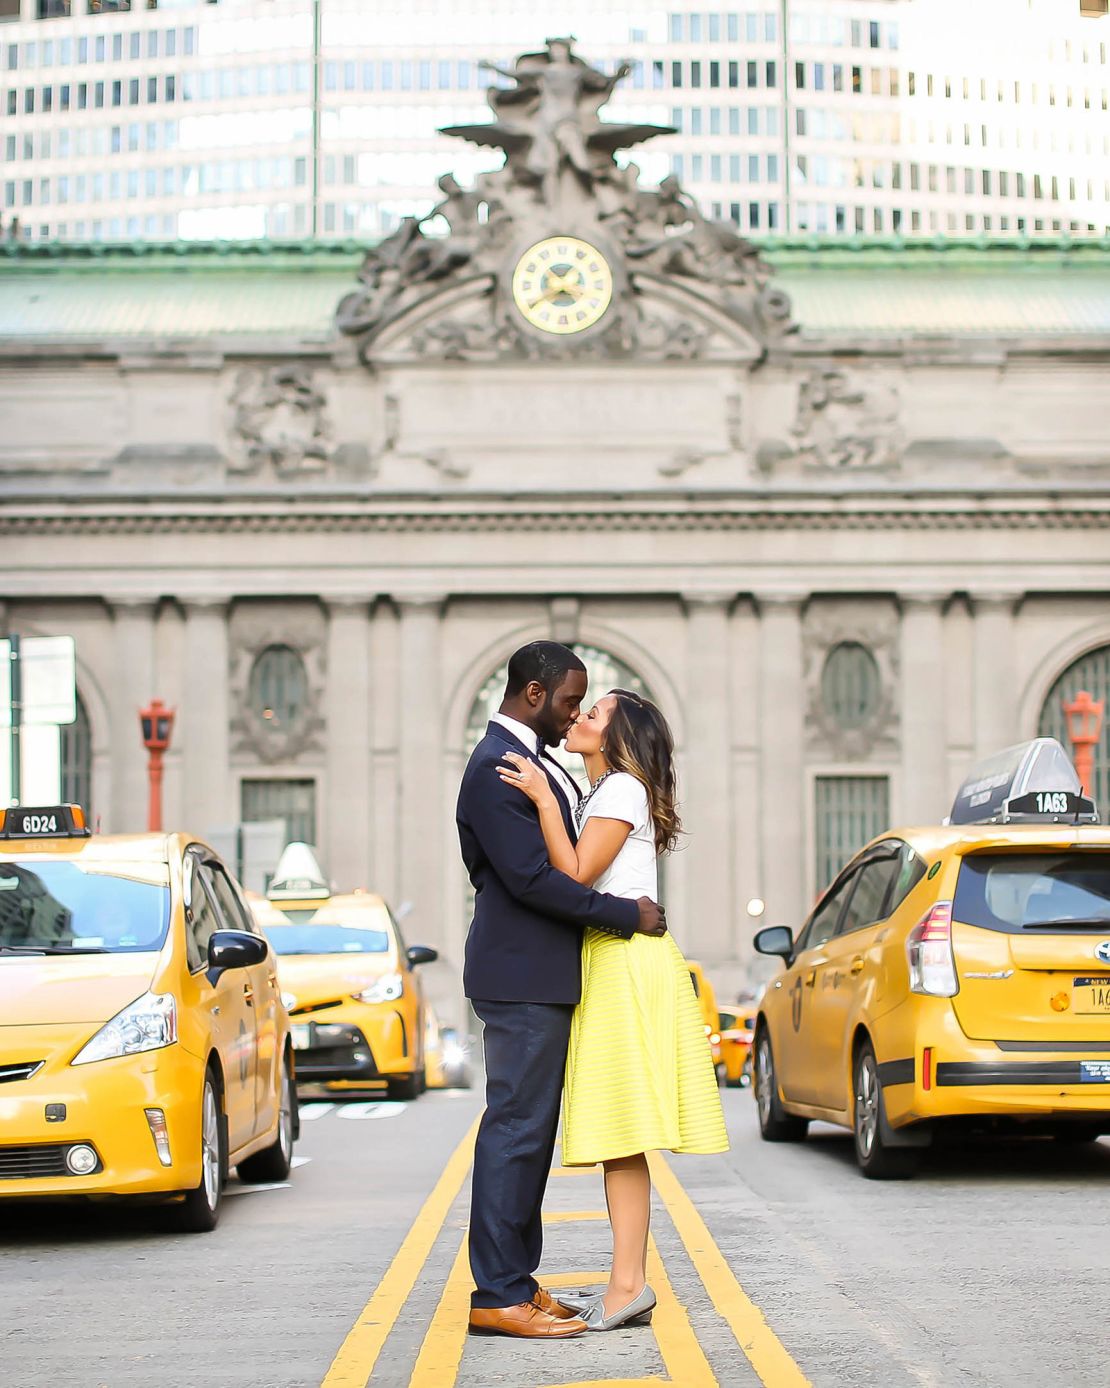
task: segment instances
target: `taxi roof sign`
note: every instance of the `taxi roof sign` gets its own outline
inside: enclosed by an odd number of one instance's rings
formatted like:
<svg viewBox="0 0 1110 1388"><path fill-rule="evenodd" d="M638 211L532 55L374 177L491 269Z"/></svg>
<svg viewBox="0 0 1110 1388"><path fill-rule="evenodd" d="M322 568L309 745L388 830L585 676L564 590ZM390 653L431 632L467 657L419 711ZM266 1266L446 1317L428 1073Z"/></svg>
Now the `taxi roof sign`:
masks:
<svg viewBox="0 0 1110 1388"><path fill-rule="evenodd" d="M50 806L18 806L0 809L0 840L90 837L91 832L87 825L83 809L74 803Z"/></svg>
<svg viewBox="0 0 1110 1388"><path fill-rule="evenodd" d="M958 792L947 822L952 825L1027 822L1045 822L1098 823L1098 813L1094 802L1082 794L1082 786L1071 760L1062 745L1054 738L1043 737L1009 747L975 764Z"/></svg>
<svg viewBox="0 0 1110 1388"><path fill-rule="evenodd" d="M291 842L284 849L275 868L274 875L267 892L269 900L292 899L324 899L331 896L331 888L312 847L304 842Z"/></svg>

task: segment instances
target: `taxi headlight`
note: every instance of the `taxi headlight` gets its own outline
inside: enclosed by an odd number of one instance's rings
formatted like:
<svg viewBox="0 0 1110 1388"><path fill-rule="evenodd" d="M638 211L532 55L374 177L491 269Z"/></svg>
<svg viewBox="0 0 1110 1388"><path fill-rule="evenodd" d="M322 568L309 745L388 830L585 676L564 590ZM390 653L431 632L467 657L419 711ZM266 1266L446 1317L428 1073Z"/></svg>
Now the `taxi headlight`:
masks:
<svg viewBox="0 0 1110 1388"><path fill-rule="evenodd" d="M77 1065L163 1048L177 1042L176 999L170 994L158 995L148 992L127 1006L96 1033L76 1055L70 1064Z"/></svg>
<svg viewBox="0 0 1110 1388"><path fill-rule="evenodd" d="M449 1042L444 1045L442 1055L442 1064L447 1067L459 1067L465 1064L467 1058L465 1049L457 1042Z"/></svg>
<svg viewBox="0 0 1110 1388"><path fill-rule="evenodd" d="M374 1004L397 1000L402 997L404 988L403 977L399 972L381 976L365 989L352 995L355 999L365 1003Z"/></svg>

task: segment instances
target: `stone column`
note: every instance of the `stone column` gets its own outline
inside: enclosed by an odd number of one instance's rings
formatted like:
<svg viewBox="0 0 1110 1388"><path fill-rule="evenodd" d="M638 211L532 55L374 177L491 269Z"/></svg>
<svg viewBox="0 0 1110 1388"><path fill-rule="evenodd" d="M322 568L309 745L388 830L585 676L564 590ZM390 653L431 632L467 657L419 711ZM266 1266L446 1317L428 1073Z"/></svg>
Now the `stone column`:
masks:
<svg viewBox="0 0 1110 1388"><path fill-rule="evenodd" d="M947 813L951 800L947 787L943 615L945 595L939 594L906 594L901 599L900 649L901 653L901 775L900 802L893 817L899 822L910 824L936 824Z"/></svg>
<svg viewBox="0 0 1110 1388"><path fill-rule="evenodd" d="M327 849L325 861L342 891L359 886L372 888L370 862L371 725L370 720L370 615L368 599L328 598L327 678L326 689L326 803Z"/></svg>
<svg viewBox="0 0 1110 1388"><path fill-rule="evenodd" d="M1017 691L1015 687L1014 620L1018 599L1014 594L986 592L971 594L974 619L973 688L975 754L978 760L1012 744L1017 738Z"/></svg>
<svg viewBox="0 0 1110 1388"><path fill-rule="evenodd" d="M804 827L808 817L804 771L804 698L802 660L801 598L796 595L769 593L757 595L760 612L760 740L763 751L759 792L759 817L762 871L766 912L762 924L784 924L797 931L806 912L811 866L807 860Z"/></svg>
<svg viewBox="0 0 1110 1388"><path fill-rule="evenodd" d="M763 923L747 915L747 902L764 895L759 846L761 827L760 796L759 659L759 619L751 599L745 596L736 603L730 620L731 676L729 719L732 766L732 789L731 840L733 847L734 940L740 967L736 978L737 986L749 983L752 931Z"/></svg>
<svg viewBox="0 0 1110 1388"><path fill-rule="evenodd" d="M185 613L184 664L181 700L175 739L181 751L185 828L199 835L239 822L239 807L234 803L231 788L229 732L229 700L228 601L221 597L200 596L181 600Z"/></svg>
<svg viewBox="0 0 1110 1388"><path fill-rule="evenodd" d="M946 800L950 809L956 790L966 776L974 758L974 685L973 656L974 644L973 621L968 600L962 595L956 595L949 604L943 620L943 635L945 659L944 676L947 758Z"/></svg>
<svg viewBox="0 0 1110 1388"><path fill-rule="evenodd" d="M686 831L686 920L677 922L694 955L713 966L736 955L732 929L734 908L734 879L730 837L730 674L729 613L734 593L684 594L687 617L687 720L685 785L681 789Z"/></svg>
<svg viewBox="0 0 1110 1388"><path fill-rule="evenodd" d="M155 630L156 602L151 597L112 599L113 616L114 678L111 699L111 755L113 764L110 825L102 826L112 832L140 832L146 830L149 793L146 752L141 737L139 711L154 695Z"/></svg>
<svg viewBox="0 0 1110 1388"><path fill-rule="evenodd" d="M440 677L440 627L445 601L444 594L408 596L396 600L400 611L399 826L400 830L399 879L396 904L411 903L412 917L406 931L410 939L436 946L444 944L442 854L445 809L443 799L443 694Z"/></svg>

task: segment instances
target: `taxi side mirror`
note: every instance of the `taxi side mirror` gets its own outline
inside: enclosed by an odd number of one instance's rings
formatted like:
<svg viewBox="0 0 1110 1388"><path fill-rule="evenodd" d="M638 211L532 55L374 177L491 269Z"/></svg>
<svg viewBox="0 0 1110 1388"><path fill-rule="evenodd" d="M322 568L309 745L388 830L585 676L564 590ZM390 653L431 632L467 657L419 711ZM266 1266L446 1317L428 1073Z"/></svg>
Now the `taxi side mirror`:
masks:
<svg viewBox="0 0 1110 1388"><path fill-rule="evenodd" d="M792 933L788 927L777 926L764 928L755 934L753 941L754 950L762 954L781 957L789 964L794 956L794 945Z"/></svg>
<svg viewBox="0 0 1110 1388"><path fill-rule="evenodd" d="M229 969L252 967L266 961L268 946L265 939L245 931L231 930L214 931L208 943L208 970L223 971Z"/></svg>
<svg viewBox="0 0 1110 1388"><path fill-rule="evenodd" d="M419 945L407 948L406 955L409 965L413 967L433 962L438 959L438 951L433 948Z"/></svg>

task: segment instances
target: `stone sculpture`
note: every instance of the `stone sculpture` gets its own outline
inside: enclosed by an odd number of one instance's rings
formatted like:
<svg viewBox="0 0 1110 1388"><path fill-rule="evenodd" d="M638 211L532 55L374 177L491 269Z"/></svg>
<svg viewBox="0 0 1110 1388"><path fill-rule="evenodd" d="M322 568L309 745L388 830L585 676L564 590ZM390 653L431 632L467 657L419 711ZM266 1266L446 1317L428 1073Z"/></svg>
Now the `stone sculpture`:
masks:
<svg viewBox="0 0 1110 1388"><path fill-rule="evenodd" d="M367 254L359 273L360 285L337 306L338 328L358 339L362 359L370 361L385 330L412 313L409 349L419 355L455 359L592 353L612 356L691 357L706 351L715 331L709 320L720 313L743 329L757 356L767 341L791 330L789 300L769 284L770 271L756 249L729 224L705 218L672 174L654 188L642 186L636 164L618 165L615 152L672 132L672 126L604 122L599 114L618 83L633 70L625 61L608 75L577 57L570 38L551 38L543 51L521 55L512 66L484 65L513 85L489 87L486 98L495 119L490 123L446 127L442 133L505 152L504 167L481 175L466 189L449 173L437 181L444 198L423 218L409 218ZM514 254L553 235L575 236L596 249L612 279L612 300L578 337L561 336L514 313L508 284ZM665 310L647 304L653 284L683 288L690 297L684 307L673 294ZM560 302L569 306L580 286L572 277ZM446 236L433 234L440 218L449 228Z"/></svg>

